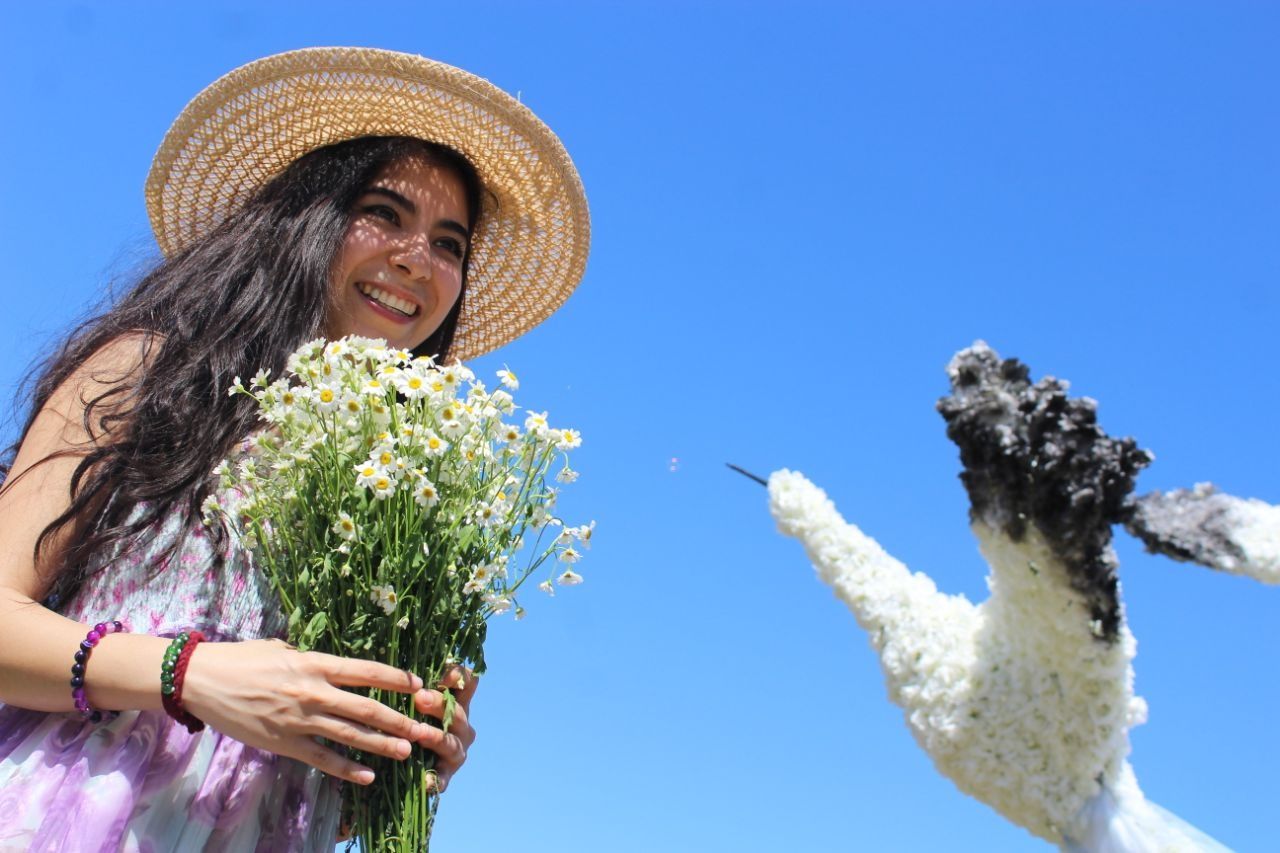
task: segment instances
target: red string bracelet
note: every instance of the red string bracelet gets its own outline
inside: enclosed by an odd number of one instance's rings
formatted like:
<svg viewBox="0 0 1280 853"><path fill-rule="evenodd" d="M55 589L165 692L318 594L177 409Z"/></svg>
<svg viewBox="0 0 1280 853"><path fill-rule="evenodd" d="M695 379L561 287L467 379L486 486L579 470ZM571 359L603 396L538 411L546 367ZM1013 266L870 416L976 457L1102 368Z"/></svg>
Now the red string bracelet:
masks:
<svg viewBox="0 0 1280 853"><path fill-rule="evenodd" d="M182 705L181 696L187 665L196 646L206 639L201 631L194 631L180 633L167 648L161 676L162 688L162 703L169 716L186 727L189 733L197 733L205 728L205 723L188 712Z"/></svg>

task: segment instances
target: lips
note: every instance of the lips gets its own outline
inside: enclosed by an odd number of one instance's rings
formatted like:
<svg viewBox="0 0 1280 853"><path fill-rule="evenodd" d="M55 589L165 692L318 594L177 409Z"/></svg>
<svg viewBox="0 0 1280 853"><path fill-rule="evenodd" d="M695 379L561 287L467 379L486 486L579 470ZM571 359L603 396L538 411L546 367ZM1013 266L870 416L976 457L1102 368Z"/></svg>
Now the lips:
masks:
<svg viewBox="0 0 1280 853"><path fill-rule="evenodd" d="M356 283L356 287L370 306L382 314L396 320L403 321L411 320L421 313L421 307L417 302L404 297L380 285L361 281Z"/></svg>

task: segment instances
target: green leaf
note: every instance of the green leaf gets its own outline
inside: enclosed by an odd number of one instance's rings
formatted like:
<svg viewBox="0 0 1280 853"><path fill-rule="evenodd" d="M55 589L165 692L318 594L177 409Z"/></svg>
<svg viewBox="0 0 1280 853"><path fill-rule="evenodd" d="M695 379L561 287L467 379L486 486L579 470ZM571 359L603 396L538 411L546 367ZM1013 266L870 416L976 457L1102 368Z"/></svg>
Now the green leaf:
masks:
<svg viewBox="0 0 1280 853"><path fill-rule="evenodd" d="M289 617L288 622L288 632L291 637L295 637L303 616L303 608L300 606L295 608Z"/></svg>
<svg viewBox="0 0 1280 853"><path fill-rule="evenodd" d="M315 640L325 628L327 624L327 613L323 611L316 613L311 619L304 630L298 644L299 648L304 651L311 649L315 645Z"/></svg>

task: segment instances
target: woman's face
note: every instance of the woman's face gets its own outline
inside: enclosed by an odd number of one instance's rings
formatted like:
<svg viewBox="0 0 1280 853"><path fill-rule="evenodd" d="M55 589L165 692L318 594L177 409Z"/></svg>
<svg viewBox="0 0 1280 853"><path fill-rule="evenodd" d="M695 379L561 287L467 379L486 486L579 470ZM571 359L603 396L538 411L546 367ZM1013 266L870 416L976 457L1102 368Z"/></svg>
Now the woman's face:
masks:
<svg viewBox="0 0 1280 853"><path fill-rule="evenodd" d="M437 166L416 155L391 163L357 198L352 217L331 271L331 297L325 335L332 339L352 334L386 339L393 348L414 349L439 328L461 294L463 261L468 245L468 210L463 183L451 169Z"/></svg>

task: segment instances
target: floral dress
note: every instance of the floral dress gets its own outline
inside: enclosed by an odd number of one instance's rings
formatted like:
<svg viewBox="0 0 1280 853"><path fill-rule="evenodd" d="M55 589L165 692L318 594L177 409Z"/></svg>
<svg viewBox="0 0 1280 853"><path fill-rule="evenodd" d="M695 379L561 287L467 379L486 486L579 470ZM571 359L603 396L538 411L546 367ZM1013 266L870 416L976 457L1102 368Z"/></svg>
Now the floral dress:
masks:
<svg viewBox="0 0 1280 853"><path fill-rule="evenodd" d="M28 850L76 853L95 851L328 851L334 848L341 806L336 780L299 762L250 747L208 728L193 735L160 711L128 711L110 723L91 724L73 713L45 713L0 704L0 851ZM211 640L241 640L284 635L284 622L275 598L241 545L232 540L218 569L212 543L201 528L192 531L156 574L152 572L167 544L183 537L185 524L177 512L158 525L139 546L93 575L61 611L86 625L117 618L131 631L171 637L187 629L199 629Z"/></svg>

